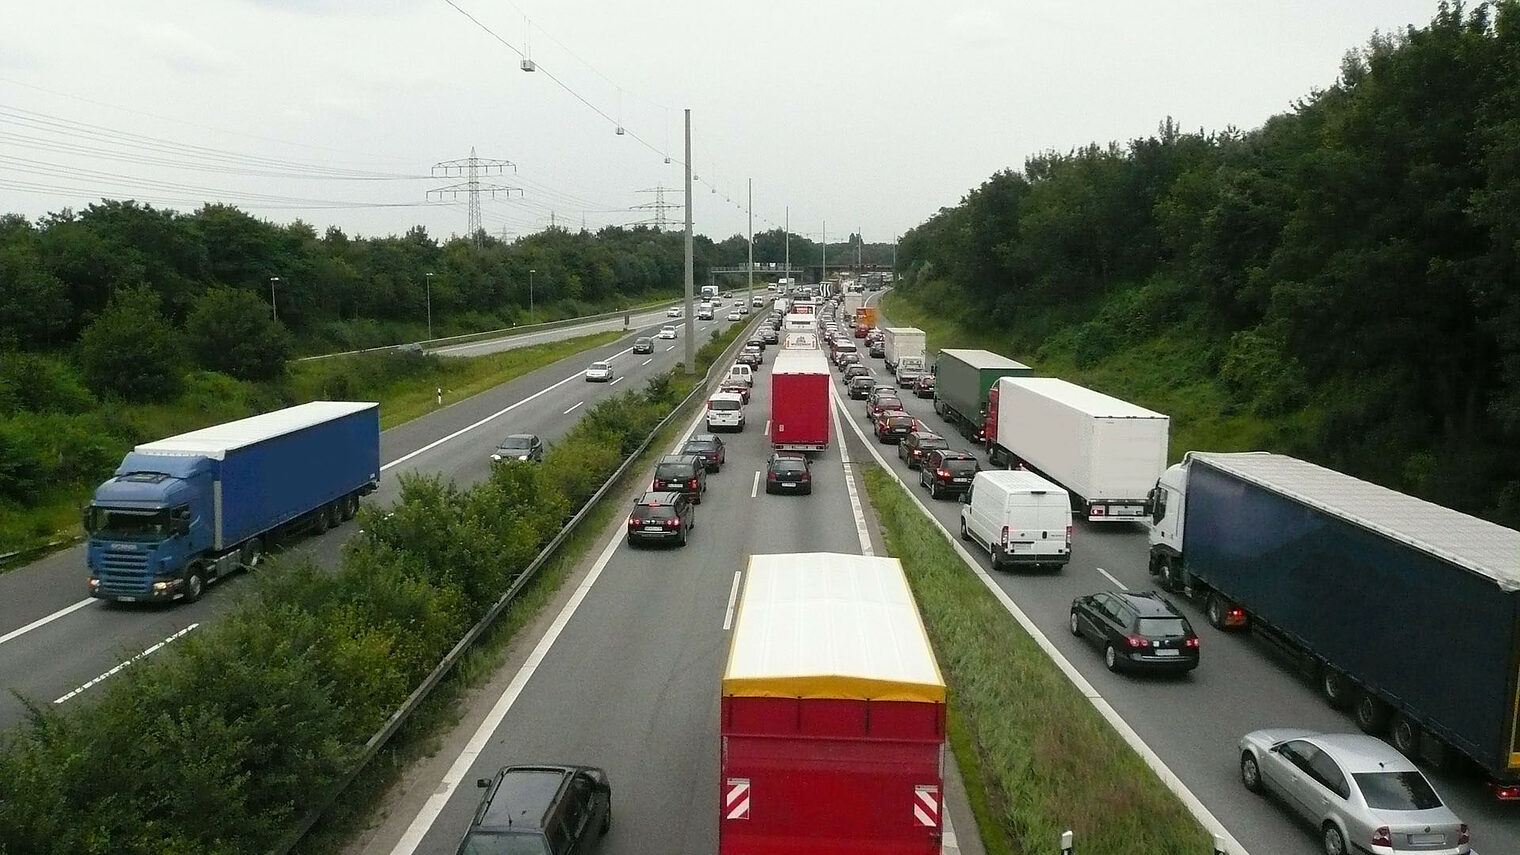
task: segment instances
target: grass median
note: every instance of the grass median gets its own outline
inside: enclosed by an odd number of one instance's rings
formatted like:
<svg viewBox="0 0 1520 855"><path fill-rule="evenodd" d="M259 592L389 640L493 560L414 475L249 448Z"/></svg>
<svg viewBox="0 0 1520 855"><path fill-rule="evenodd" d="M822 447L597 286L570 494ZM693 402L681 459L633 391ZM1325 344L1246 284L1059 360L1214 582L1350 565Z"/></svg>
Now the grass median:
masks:
<svg viewBox="0 0 1520 855"><path fill-rule="evenodd" d="M1194 855L1210 852L1211 838L1180 802L1085 699L967 566L941 532L894 478L874 465L864 470L864 480L890 553L903 564L949 685L951 710L964 730L964 738L950 740L967 782L980 831L989 852L1055 853L1061 832L1070 829L1082 855Z"/></svg>

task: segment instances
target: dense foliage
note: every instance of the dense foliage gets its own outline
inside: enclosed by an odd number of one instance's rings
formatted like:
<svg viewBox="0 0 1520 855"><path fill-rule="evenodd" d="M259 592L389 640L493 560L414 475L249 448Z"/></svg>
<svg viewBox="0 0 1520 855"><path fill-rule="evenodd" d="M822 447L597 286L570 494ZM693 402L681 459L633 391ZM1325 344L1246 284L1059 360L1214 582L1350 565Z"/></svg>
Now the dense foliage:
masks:
<svg viewBox="0 0 1520 855"><path fill-rule="evenodd" d="M1520 338L1520 36L1520 3L1504 0L1474 8L1444 2L1430 25L1380 37L1347 57L1338 80L1252 132L1183 133L1170 119L1151 138L1030 158L1022 171L1000 173L902 238L902 265L910 270L904 293L919 303L936 298L967 322L988 316L1006 331L1013 351L1038 359L1042 347L1063 346L1079 364L1094 364L1138 342L1165 340L1170 351L1183 350L1224 390L1226 404L1296 429L1279 433L1280 449L1512 525L1520 519Z"/></svg>

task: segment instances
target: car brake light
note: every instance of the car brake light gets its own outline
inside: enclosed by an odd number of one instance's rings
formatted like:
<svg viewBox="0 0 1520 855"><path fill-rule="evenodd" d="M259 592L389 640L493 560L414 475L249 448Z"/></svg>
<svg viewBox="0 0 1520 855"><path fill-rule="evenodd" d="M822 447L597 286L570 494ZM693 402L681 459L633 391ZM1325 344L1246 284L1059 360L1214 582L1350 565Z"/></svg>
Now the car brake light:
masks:
<svg viewBox="0 0 1520 855"><path fill-rule="evenodd" d="M1089 508L1089 512L1090 516L1101 516L1105 514L1106 508L1098 505L1094 505Z"/></svg>
<svg viewBox="0 0 1520 855"><path fill-rule="evenodd" d="M799 476L799 480L805 482L810 480L810 474L804 470Z"/></svg>
<svg viewBox="0 0 1520 855"><path fill-rule="evenodd" d="M767 481L773 481L777 480L777 473L773 471L767 471Z"/></svg>
<svg viewBox="0 0 1520 855"><path fill-rule="evenodd" d="M695 479L691 479L688 483L689 487L694 489L698 487L698 481Z"/></svg>
<svg viewBox="0 0 1520 855"><path fill-rule="evenodd" d="M641 524L641 520L636 517L630 517L628 521L628 526L637 526Z"/></svg>
<svg viewBox="0 0 1520 855"><path fill-rule="evenodd" d="M1073 542L1074 526L1068 525L1066 528L1066 544L1069 550Z"/></svg>
<svg viewBox="0 0 1520 855"><path fill-rule="evenodd" d="M1196 637L1188 637L1185 642L1185 646L1188 648L1196 649L1200 647L1200 639Z"/></svg>
<svg viewBox="0 0 1520 855"><path fill-rule="evenodd" d="M1145 648L1151 646L1149 641L1146 637L1135 635L1137 636L1129 636L1125 639L1130 648Z"/></svg>
<svg viewBox="0 0 1520 855"><path fill-rule="evenodd" d="M1520 785L1503 785L1494 787L1494 795L1498 800L1509 801L1520 800Z"/></svg>
<svg viewBox="0 0 1520 855"><path fill-rule="evenodd" d="M679 517L675 517L666 521L667 527L678 527L681 525L681 521Z"/></svg>
<svg viewBox="0 0 1520 855"><path fill-rule="evenodd" d="M1466 845L1470 843L1469 829L1466 823L1461 823L1459 827L1458 845Z"/></svg>
<svg viewBox="0 0 1520 855"><path fill-rule="evenodd" d="M947 478L951 477L951 473L946 469L941 468L936 470L936 475L941 478Z"/></svg>
<svg viewBox="0 0 1520 855"><path fill-rule="evenodd" d="M1371 840L1371 845L1391 848L1392 846L1390 829L1385 826L1376 829L1373 833Z"/></svg>

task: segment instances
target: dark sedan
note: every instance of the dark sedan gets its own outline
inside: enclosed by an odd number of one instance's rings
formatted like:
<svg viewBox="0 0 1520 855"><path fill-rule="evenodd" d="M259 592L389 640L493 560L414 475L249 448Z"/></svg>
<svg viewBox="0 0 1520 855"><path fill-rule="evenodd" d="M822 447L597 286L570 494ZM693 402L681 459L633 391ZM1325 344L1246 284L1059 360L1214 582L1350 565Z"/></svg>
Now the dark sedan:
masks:
<svg viewBox="0 0 1520 855"><path fill-rule="evenodd" d="M931 498L938 499L944 496L959 495L968 491L975 475L980 468L977 458L969 452L956 450L933 450L925 453L920 464L920 484L928 489Z"/></svg>
<svg viewBox="0 0 1520 855"><path fill-rule="evenodd" d="M758 351L745 350L739 354L735 361L739 364L743 364L753 367L758 367L763 363L763 359Z"/></svg>
<svg viewBox="0 0 1520 855"><path fill-rule="evenodd" d="M929 431L913 431L903 438L898 447L898 457L905 461L909 469L918 469L925 454L934 450L948 449L948 442L942 437Z"/></svg>
<svg viewBox="0 0 1520 855"><path fill-rule="evenodd" d="M875 387L876 383L875 379L868 375L863 376L857 376L849 380L848 386L849 398L856 399L862 400L867 398L871 390Z"/></svg>
<svg viewBox="0 0 1520 855"><path fill-rule="evenodd" d="M912 416L902 413L895 413L888 411L881 414L876 420L874 429L876 437L880 443L891 444L898 443L915 429L917 422Z"/></svg>
<svg viewBox="0 0 1520 855"><path fill-rule="evenodd" d="M1129 668L1187 672L1199 665L1199 640L1186 619L1171 602L1155 592L1131 592L1109 591L1076 598L1071 607L1069 628L1074 635L1092 642L1102 649L1105 665L1111 672Z"/></svg>
<svg viewBox="0 0 1520 855"><path fill-rule="evenodd" d="M726 446L721 438L712 434L695 434L683 446L678 454L695 456L701 459L708 472L718 472L726 461Z"/></svg>
<svg viewBox="0 0 1520 855"><path fill-rule="evenodd" d="M935 375L926 373L920 376L914 384L913 391L917 398L933 398L936 387L936 379Z"/></svg>
<svg viewBox="0 0 1520 855"><path fill-rule="evenodd" d="M866 412L867 418L874 421L882 412L892 410L903 410L903 403L900 398L893 395L878 395L868 404Z"/></svg>
<svg viewBox="0 0 1520 855"><path fill-rule="evenodd" d="M732 393L741 395L742 403L747 405L749 402L751 391L750 385L738 380L724 380L719 387L719 391Z"/></svg>

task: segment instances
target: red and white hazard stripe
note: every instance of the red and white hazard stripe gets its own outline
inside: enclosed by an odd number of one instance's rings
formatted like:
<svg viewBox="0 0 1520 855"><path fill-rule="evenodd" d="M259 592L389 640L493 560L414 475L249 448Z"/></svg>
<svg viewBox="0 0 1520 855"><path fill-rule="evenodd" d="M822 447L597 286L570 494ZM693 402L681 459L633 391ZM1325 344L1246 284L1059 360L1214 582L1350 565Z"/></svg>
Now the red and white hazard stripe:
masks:
<svg viewBox="0 0 1520 855"><path fill-rule="evenodd" d="M932 828L938 827L940 823L940 809L941 805L938 787L933 785L917 785L915 789L915 796L913 810L915 820L921 826Z"/></svg>
<svg viewBox="0 0 1520 855"><path fill-rule="evenodd" d="M726 782L725 811L725 818L731 820L748 819L750 808L750 781L746 778L728 778Z"/></svg>

